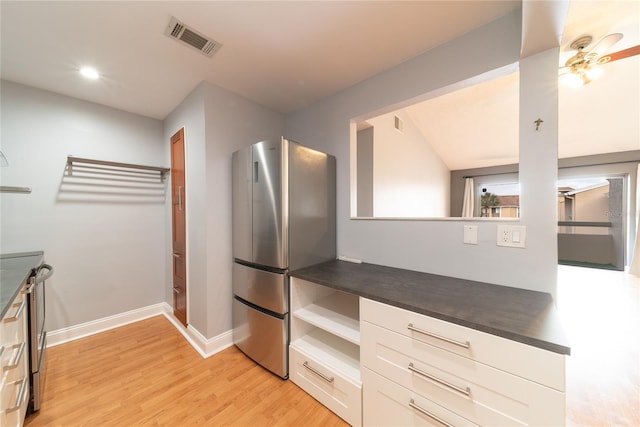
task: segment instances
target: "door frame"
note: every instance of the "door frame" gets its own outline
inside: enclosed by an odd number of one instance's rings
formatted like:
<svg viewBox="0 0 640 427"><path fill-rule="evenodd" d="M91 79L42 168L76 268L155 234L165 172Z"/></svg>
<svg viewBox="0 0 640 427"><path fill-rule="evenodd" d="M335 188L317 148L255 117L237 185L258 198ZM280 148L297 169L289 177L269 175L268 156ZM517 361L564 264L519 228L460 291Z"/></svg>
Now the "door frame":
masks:
<svg viewBox="0 0 640 427"><path fill-rule="evenodd" d="M171 140L178 132L183 131L183 138L185 171L184 175L185 189L189 187L189 180L187 170L188 160L188 148L186 143L187 137L187 126L183 125L178 127L175 131L170 132L169 141L169 158L170 164L172 153ZM190 289L190 257L187 256L185 261L186 277L185 286L187 295L186 302L186 325L182 325L182 323L178 321L180 325L186 328L190 323L190 299L188 298ZM170 198L169 203L169 253L169 260L172 259L173 247L173 241L172 230L173 224L172 189L171 182L169 189ZM189 231L190 225L188 219L188 215L185 215L185 252L188 253L190 245ZM173 262L170 261L170 282L169 293L171 302L172 314L173 316ZM187 206L186 196L184 202Z"/></svg>

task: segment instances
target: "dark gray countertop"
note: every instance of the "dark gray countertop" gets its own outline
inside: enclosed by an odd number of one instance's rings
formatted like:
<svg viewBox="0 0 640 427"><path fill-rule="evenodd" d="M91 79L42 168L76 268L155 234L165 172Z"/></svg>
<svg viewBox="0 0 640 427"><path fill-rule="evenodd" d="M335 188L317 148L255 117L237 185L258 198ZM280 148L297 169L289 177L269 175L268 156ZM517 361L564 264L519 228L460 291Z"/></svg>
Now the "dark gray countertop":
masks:
<svg viewBox="0 0 640 427"><path fill-rule="evenodd" d="M26 252L0 255L0 310L1 308L0 318L4 317L11 303L14 299L22 286L30 276L33 269L42 263L43 255L42 251Z"/></svg>
<svg viewBox="0 0 640 427"><path fill-rule="evenodd" d="M570 354L570 348L551 295L546 293L503 286L365 263L359 264L336 260L293 271L289 275L302 279L439 319L561 354Z"/></svg>

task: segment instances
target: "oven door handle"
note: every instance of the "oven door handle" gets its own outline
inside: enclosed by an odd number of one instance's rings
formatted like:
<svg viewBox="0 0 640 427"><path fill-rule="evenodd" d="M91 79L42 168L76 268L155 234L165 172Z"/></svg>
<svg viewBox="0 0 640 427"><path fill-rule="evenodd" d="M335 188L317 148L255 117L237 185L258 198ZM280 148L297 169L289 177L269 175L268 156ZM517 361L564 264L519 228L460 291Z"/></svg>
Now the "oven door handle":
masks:
<svg viewBox="0 0 640 427"><path fill-rule="evenodd" d="M50 278L53 274L54 270L52 266L48 264L41 264L43 265L39 266L36 272L36 277L35 284L39 284L45 281ZM40 272L43 270L47 270L47 272L41 275Z"/></svg>

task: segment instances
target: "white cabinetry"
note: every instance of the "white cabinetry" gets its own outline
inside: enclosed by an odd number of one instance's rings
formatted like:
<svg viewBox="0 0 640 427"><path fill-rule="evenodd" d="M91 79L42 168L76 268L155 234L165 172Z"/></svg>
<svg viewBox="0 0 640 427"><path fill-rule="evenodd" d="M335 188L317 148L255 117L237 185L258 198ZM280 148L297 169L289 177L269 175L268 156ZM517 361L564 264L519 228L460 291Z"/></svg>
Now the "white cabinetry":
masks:
<svg viewBox="0 0 640 427"><path fill-rule="evenodd" d="M25 293L21 290L10 306L0 325L0 426L22 426L26 413L29 397L29 385L27 329L27 301Z"/></svg>
<svg viewBox="0 0 640 427"><path fill-rule="evenodd" d="M361 354L363 370L363 421L365 425L563 425L565 420L564 367L564 356L520 343L370 300L361 299Z"/></svg>
<svg viewBox="0 0 640 427"><path fill-rule="evenodd" d="M296 384L346 421L356 427L362 424L362 383L360 373L360 348L359 297L355 295L334 290L334 289L293 277L291 277L291 310L290 379Z"/></svg>

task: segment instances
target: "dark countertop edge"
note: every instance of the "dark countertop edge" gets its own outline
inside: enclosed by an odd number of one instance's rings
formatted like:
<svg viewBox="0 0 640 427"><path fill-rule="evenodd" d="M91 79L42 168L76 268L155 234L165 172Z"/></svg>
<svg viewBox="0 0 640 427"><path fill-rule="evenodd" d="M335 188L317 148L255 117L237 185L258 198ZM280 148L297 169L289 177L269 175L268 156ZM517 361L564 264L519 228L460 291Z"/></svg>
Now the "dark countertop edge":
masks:
<svg viewBox="0 0 640 427"><path fill-rule="evenodd" d="M0 259L16 258L29 256L33 256L44 255L44 251L31 251L27 252L20 252L14 253L0 254Z"/></svg>
<svg viewBox="0 0 640 427"><path fill-rule="evenodd" d="M443 313L401 303L393 300L387 299L377 294L366 292L346 286L306 273L310 269L316 266L310 266L290 272L290 276L309 281L341 291L353 294L379 302L445 321L507 339L546 350L565 355L570 355L571 350L569 346L564 345L529 336L522 335L515 332L484 325L469 321L463 318L453 316ZM403 269L385 266L380 266L388 269L405 270ZM438 276L429 273L413 272L417 274L423 274L431 276ZM336 260L325 263L342 262L347 262ZM466 281L470 283L482 283L480 282ZM528 290L522 290L525 292L537 292ZM517 288L504 287L511 289L519 289Z"/></svg>

